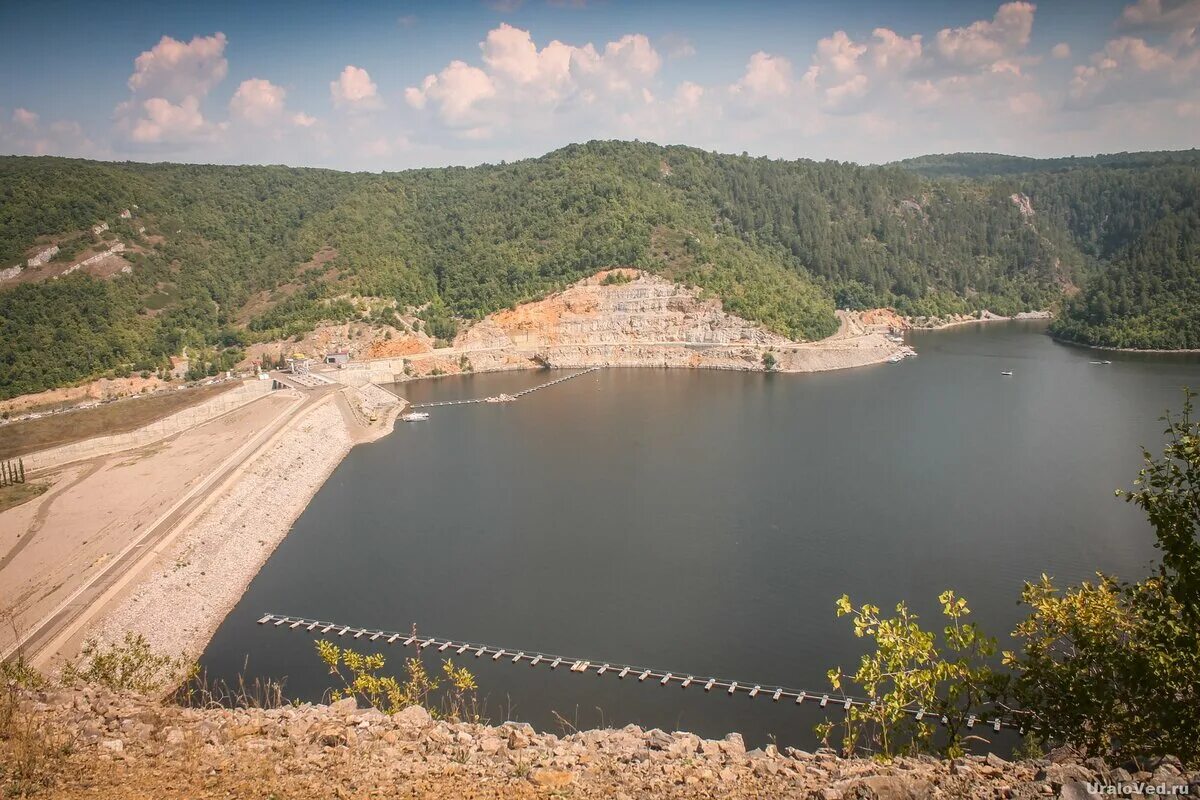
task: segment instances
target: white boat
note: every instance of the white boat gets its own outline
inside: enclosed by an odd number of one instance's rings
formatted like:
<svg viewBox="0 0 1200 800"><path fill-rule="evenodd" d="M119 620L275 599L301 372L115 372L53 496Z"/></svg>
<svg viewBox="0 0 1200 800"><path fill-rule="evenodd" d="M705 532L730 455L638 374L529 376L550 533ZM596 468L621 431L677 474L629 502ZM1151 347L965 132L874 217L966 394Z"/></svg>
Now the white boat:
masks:
<svg viewBox="0 0 1200 800"><path fill-rule="evenodd" d="M1011 376L1014 374L1013 371L1002 371L1001 374L1003 376Z"/></svg>
<svg viewBox="0 0 1200 800"><path fill-rule="evenodd" d="M401 415L401 420L408 422L423 421L429 419L429 414L424 412L411 412Z"/></svg>
<svg viewBox="0 0 1200 800"><path fill-rule="evenodd" d="M887 360L891 363L898 363L902 360L903 356L899 355L893 355Z"/></svg>

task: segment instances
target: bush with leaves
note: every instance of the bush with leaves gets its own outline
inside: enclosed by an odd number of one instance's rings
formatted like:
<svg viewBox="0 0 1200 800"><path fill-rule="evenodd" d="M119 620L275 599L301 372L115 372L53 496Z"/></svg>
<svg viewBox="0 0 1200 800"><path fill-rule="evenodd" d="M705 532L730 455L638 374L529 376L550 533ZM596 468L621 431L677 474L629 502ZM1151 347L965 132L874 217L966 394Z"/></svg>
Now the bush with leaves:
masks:
<svg viewBox="0 0 1200 800"><path fill-rule="evenodd" d="M986 662L996 651L995 640L982 634L976 623L965 621L971 613L966 601L948 589L938 597L946 622L939 647L937 634L921 627L916 616L902 601L895 608L895 617L881 617L880 608L869 603L856 608L845 594L837 602L837 616L852 616L855 636L873 638L876 650L864 655L854 675L844 675L839 667L828 672L832 687L840 692L847 681L860 687L872 704L849 708L841 724L826 722L817 727L817 733L825 742L840 727L842 750L848 755L862 749L888 759L898 754L928 751L938 746L948 756L962 755L971 736L966 733L969 714L976 713L996 690L998 678ZM918 722L912 712L924 708L928 717ZM944 733L937 737L937 728L935 722L945 719Z"/></svg>
<svg viewBox="0 0 1200 800"><path fill-rule="evenodd" d="M386 658L380 653L364 654L348 648L340 648L327 640L315 640L316 650L333 675L340 679L342 686L333 690L332 697L335 701L352 697L387 714L394 714L408 706L422 706L433 716L458 721L479 722L476 694L477 686L474 675L465 668L457 667L448 659L441 664L441 677L430 675L420 657L405 660L406 678L402 681L393 676L381 674L386 666Z"/></svg>
<svg viewBox="0 0 1200 800"><path fill-rule="evenodd" d="M67 685L82 683L99 685L115 691L129 691L141 693L153 693L194 674L195 664L186 659L155 653L142 635L126 632L123 641L117 644L101 645L92 639L84 643L77 661L66 664L62 672L62 682Z"/></svg>
<svg viewBox="0 0 1200 800"><path fill-rule="evenodd" d="M1013 634L1022 642L1019 651L1005 653L1005 662L1015 670L1008 696L1027 711L1031 721L1049 741L1070 743L1091 753L1143 760L1172 754L1192 766L1200 765L1200 541L1200 423L1192 419L1192 394L1187 391L1181 418L1165 417L1167 443L1159 459L1144 451L1145 463L1132 491L1116 493L1145 510L1164 557L1155 575L1131 584L1110 576L1059 591L1048 576L1025 586L1021 601L1032 610Z"/></svg>

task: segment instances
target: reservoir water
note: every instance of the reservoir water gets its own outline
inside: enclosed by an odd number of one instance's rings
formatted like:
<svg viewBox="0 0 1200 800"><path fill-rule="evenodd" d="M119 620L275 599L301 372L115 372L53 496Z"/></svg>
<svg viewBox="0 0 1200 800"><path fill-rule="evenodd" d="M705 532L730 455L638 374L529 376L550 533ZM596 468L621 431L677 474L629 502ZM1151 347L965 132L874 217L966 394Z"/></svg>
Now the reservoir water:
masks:
<svg viewBox="0 0 1200 800"><path fill-rule="evenodd" d="M1183 386L1200 387L1200 358L1105 354L1055 344L1040 323L993 323L911 335L920 356L899 364L809 375L644 369L602 370L510 403L436 408L427 423L399 424L393 435L354 450L335 471L221 626L202 659L211 677L234 681L237 675L285 677L287 695L316 701L331 684L308 634L254 624L267 611L403 631L415 623L422 633L530 650L824 691L829 667L854 668L862 648L846 619L835 619L833 602L843 593L886 609L905 599L938 629L936 595L948 587L967 597L978 621L1007 647L1022 583L1045 572L1064 582L1085 580L1098 570L1139 578L1154 558L1151 532L1135 508L1112 496L1136 477L1142 445L1160 450L1163 411L1181 407ZM813 746L817 709L681 689L470 658L493 722L517 718L557 732L559 715L577 728L633 723L718 737L736 729L752 744ZM440 378L396 387L413 402L491 395L540 383L556 373L525 372ZM398 673L409 651L394 645L389 663Z"/></svg>

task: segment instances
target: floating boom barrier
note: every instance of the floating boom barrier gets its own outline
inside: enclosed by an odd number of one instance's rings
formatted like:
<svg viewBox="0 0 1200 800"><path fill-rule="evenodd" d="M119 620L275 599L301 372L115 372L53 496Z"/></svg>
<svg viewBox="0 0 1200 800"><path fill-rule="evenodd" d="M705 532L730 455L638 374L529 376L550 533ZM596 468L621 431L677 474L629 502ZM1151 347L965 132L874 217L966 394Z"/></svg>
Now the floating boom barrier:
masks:
<svg viewBox="0 0 1200 800"><path fill-rule="evenodd" d="M487 656L494 662L525 663L532 667L543 665L555 670L561 666L573 673L594 673L600 677L610 673L620 679L630 677L641 683L654 679L661 687L676 683L683 689L698 685L707 694L718 688L730 696L743 692L750 698L770 698L773 703L788 699L794 706L812 702L823 708L849 710L855 707L873 707L876 701L837 693L817 692L717 678L609 662L580 659L525 650L510 649L435 637L343 625L338 623L267 613L257 621L260 625L300 630L304 632L388 645L414 646L420 653L432 648L441 654L472 655L476 658ZM997 732L1007 728L1023 735L1034 728L1018 719L995 715L988 717L969 715L966 727L983 726ZM935 717L935 712L913 706L902 710L919 721ZM943 725L949 724L943 715L936 721Z"/></svg>
<svg viewBox="0 0 1200 800"><path fill-rule="evenodd" d="M534 392L596 371L601 368L597 366L585 369L581 371L508 395L513 401ZM494 402L496 398L475 398L459 400L440 401L414 404L409 407L415 409Z"/></svg>

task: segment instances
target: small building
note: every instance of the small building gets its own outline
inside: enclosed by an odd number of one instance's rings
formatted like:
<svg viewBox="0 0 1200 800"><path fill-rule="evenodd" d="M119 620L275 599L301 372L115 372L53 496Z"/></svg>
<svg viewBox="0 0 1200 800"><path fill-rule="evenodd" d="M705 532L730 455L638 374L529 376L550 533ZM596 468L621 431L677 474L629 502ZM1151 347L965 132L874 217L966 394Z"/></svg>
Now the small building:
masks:
<svg viewBox="0 0 1200 800"><path fill-rule="evenodd" d="M350 354L346 351L339 351L335 352L330 352L325 355L324 364L345 365L350 359Z"/></svg>
<svg viewBox="0 0 1200 800"><path fill-rule="evenodd" d="M312 360L300 353L296 353L286 359L289 372L295 375L308 375L310 372Z"/></svg>

